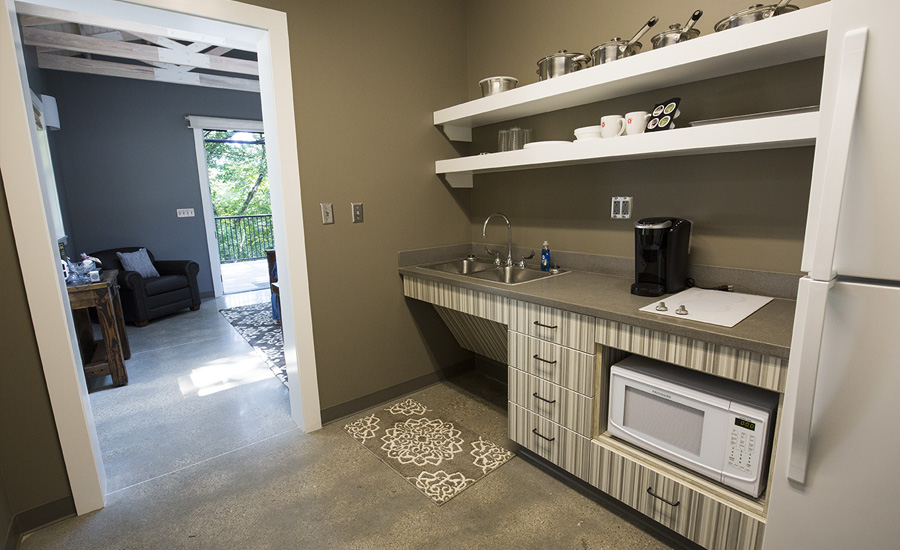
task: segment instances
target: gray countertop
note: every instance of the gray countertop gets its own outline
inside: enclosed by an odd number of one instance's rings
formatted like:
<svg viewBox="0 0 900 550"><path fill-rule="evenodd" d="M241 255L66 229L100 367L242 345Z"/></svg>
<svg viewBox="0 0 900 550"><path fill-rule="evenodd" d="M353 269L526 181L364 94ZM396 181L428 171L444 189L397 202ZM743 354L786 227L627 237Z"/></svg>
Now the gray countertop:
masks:
<svg viewBox="0 0 900 550"><path fill-rule="evenodd" d="M631 278L581 271L569 271L558 276L515 285L504 285L460 275L445 273L414 266L399 267L400 274L445 283L515 299L651 329L785 359L789 357L790 345L795 307L795 301L781 298L776 298L732 328L669 317L638 311L643 307L660 299L636 296L630 293Z"/></svg>

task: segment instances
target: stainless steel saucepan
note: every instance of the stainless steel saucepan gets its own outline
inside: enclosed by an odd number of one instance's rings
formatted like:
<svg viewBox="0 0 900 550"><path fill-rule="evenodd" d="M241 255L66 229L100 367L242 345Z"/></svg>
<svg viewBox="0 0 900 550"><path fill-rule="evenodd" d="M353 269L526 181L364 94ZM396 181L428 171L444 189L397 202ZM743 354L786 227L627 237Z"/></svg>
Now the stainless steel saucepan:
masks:
<svg viewBox="0 0 900 550"><path fill-rule="evenodd" d="M714 28L716 32L740 26L797 10L799 6L789 4L790 0L780 0L777 4L769 5L758 4L751 6L747 9L736 13L717 22Z"/></svg>
<svg viewBox="0 0 900 550"><path fill-rule="evenodd" d="M692 28L703 14L702 10L696 10L688 21L683 27L677 23L670 25L669 29L658 34L651 38L654 49L676 44L699 36L700 30Z"/></svg>
<svg viewBox="0 0 900 550"><path fill-rule="evenodd" d="M569 53L565 50L561 50L557 53L543 58L537 62L538 68L537 73L542 80L558 77L587 67L591 58L584 54L578 53Z"/></svg>
<svg viewBox="0 0 900 550"><path fill-rule="evenodd" d="M607 42L593 48L590 52L592 60L592 65L595 66L633 55L639 52L642 46L638 40L651 28L658 22L658 18L654 16L629 40L623 40L619 38L614 38Z"/></svg>

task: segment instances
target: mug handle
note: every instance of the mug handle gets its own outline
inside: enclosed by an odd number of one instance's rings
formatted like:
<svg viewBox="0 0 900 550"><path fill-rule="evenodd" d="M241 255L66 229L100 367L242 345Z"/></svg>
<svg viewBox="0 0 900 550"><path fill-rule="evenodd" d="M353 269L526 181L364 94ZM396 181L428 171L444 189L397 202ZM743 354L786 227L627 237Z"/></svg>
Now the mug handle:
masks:
<svg viewBox="0 0 900 550"><path fill-rule="evenodd" d="M616 136L620 136L624 134L626 127L626 120L624 117L617 120L620 123L620 127L616 135Z"/></svg>

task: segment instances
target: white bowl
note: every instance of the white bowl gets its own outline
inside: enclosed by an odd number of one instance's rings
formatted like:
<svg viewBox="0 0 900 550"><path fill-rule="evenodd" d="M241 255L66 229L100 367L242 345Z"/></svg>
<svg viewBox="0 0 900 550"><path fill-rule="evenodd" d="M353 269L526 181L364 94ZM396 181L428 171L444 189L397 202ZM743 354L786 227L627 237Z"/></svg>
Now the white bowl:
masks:
<svg viewBox="0 0 900 550"><path fill-rule="evenodd" d="M599 134L602 128L600 125L591 126L583 127L575 129L574 134L577 136L584 133L597 133Z"/></svg>

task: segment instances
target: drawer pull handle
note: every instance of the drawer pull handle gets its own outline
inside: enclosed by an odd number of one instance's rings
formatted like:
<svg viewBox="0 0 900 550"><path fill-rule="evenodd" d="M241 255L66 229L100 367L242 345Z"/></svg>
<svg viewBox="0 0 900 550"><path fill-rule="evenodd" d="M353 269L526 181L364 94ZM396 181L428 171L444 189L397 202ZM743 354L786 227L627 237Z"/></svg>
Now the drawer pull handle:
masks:
<svg viewBox="0 0 900 550"><path fill-rule="evenodd" d="M549 438L539 433L535 427L532 431L533 434L549 442L553 442L555 439L555 437L551 438Z"/></svg>
<svg viewBox="0 0 900 550"><path fill-rule="evenodd" d="M556 403L556 400L548 400L540 396L539 396L537 392L533 392L533 397L534 397L549 404L553 404Z"/></svg>
<svg viewBox="0 0 900 550"><path fill-rule="evenodd" d="M680 501L672 502L664 498L657 495L652 492L652 486L647 488L647 493L651 496L673 507L676 507L680 505Z"/></svg>
<svg viewBox="0 0 900 550"><path fill-rule="evenodd" d="M558 328L557 324L552 326L543 324L537 321L534 321L534 325L537 326L550 329L554 329Z"/></svg>
<svg viewBox="0 0 900 550"><path fill-rule="evenodd" d="M542 358L537 354L533 355L533 358L539 361L549 364L556 364L557 360L550 361Z"/></svg>

